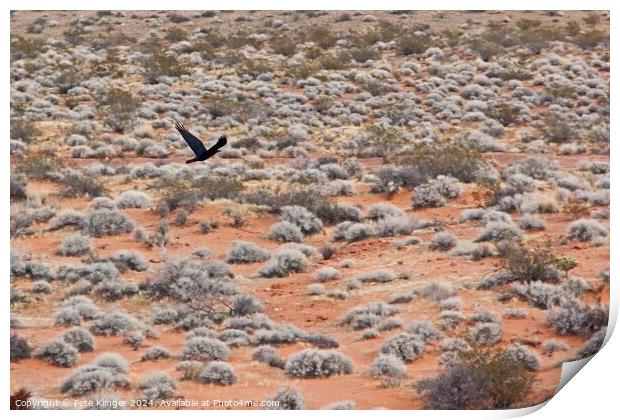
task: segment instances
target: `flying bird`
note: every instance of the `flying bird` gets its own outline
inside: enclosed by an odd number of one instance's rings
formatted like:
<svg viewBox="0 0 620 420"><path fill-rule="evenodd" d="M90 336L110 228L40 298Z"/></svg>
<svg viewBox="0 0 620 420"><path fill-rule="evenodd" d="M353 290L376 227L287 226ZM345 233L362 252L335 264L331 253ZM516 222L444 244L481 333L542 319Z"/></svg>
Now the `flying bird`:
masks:
<svg viewBox="0 0 620 420"><path fill-rule="evenodd" d="M225 135L220 136L215 145L214 145L207 150L203 142L187 130L183 124L176 122L175 127L196 156L193 158L186 161L185 163L188 164L198 161L203 161L208 159L220 151L221 148L227 144L227 139Z"/></svg>

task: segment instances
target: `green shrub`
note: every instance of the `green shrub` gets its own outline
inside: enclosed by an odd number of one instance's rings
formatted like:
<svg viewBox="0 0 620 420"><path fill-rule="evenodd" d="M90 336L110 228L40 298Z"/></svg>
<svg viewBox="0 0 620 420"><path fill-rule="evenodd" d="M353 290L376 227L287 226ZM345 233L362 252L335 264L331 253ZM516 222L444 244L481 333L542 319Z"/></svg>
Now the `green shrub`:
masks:
<svg viewBox="0 0 620 420"><path fill-rule="evenodd" d="M38 137L40 133L35 124L31 121L25 118L21 117L22 118L11 118L10 123L10 139L20 140L28 144L33 142Z"/></svg>
<svg viewBox="0 0 620 420"><path fill-rule="evenodd" d="M104 196L106 192L106 188L93 178L77 173L72 173L65 176L62 181L64 187L60 192L61 195L65 197L78 197L87 196L92 198L97 197Z"/></svg>
<svg viewBox="0 0 620 420"><path fill-rule="evenodd" d="M503 349L484 349L478 346L474 346L470 351L459 353L457 361L449 366L435 378L422 380L415 385L417 389L425 399L426 407L430 409L502 409L509 408L514 404L522 402L532 386L533 376L522 363L515 359L512 354Z"/></svg>
<svg viewBox="0 0 620 420"><path fill-rule="evenodd" d="M145 82L149 84L154 84L158 83L158 79L163 76L172 77L179 77L190 72L188 68L177 61L176 57L169 56L162 53L156 53L143 60L143 69L144 67L143 75Z"/></svg>
<svg viewBox="0 0 620 420"><path fill-rule="evenodd" d="M587 32L581 33L577 35L573 38L573 41L576 45L585 50L593 48L597 46L597 45L606 41L606 44L609 44L609 34L599 30L593 30Z"/></svg>
<svg viewBox="0 0 620 420"><path fill-rule="evenodd" d="M35 58L41 53L45 50L42 40L28 38L20 36L14 36L16 37L11 37L10 50L12 60L16 60L28 58Z"/></svg>
<svg viewBox="0 0 620 420"><path fill-rule="evenodd" d="M510 249L501 264L503 268L513 276L516 281L527 282L541 281L545 282L558 280L557 270L555 268L558 262L557 258L550 250L542 248L534 249L528 249L520 247Z"/></svg>
<svg viewBox="0 0 620 420"><path fill-rule="evenodd" d="M113 130L118 132L122 132L130 128L134 125L135 115L138 109L141 105L141 101L128 91L118 88L111 88L110 90L101 92L97 104L104 113L104 124Z"/></svg>
<svg viewBox="0 0 620 420"><path fill-rule="evenodd" d="M407 186L415 186L427 181L440 175L449 175L463 182L472 182L475 180L477 171L482 168L485 162L481 152L477 149L453 142L442 142L444 143L426 144L418 144L414 149L403 156L400 161L401 165L410 167L413 171L407 178L411 184Z"/></svg>

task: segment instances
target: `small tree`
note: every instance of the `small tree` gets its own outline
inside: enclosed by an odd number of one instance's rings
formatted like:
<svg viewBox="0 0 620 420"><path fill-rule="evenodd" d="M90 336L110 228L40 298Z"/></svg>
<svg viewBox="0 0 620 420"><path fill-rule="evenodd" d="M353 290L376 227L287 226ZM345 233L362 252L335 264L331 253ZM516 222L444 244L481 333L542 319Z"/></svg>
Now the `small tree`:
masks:
<svg viewBox="0 0 620 420"><path fill-rule="evenodd" d="M397 153L399 148L403 146L403 141L400 136L400 131L394 127L377 124L370 127L366 130L366 140L363 144L364 148L371 148L376 156L382 157L385 162L390 161Z"/></svg>
<svg viewBox="0 0 620 420"><path fill-rule="evenodd" d="M119 88L113 88L106 92L102 92L97 104L103 110L106 115L104 118L104 124L113 130L119 132L123 132L131 127L134 122L134 116L142 102L130 92Z"/></svg>

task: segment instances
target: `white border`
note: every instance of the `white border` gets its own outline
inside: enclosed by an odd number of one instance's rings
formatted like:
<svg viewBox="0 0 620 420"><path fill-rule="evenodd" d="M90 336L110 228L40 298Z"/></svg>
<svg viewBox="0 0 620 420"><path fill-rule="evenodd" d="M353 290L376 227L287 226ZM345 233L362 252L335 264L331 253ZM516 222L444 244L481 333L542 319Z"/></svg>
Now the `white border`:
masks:
<svg viewBox="0 0 620 420"><path fill-rule="evenodd" d="M27 0L8 2L2 25L6 25L6 38L2 45L4 58L9 57L9 10L53 9L168 10L201 10L212 9L245 10L249 9L264 10L294 9L329 10L395 10L402 9L435 10L484 9L519 10L527 9L536 10L611 10L611 50L616 43L618 22L613 2L596 0L584 1L536 1L532 0L510 1L458 1L438 0L426 2L347 0L338 2L322 0L302 1L265 0L260 2L233 0L223 1L202 1L178 0L173 2L157 1L147 2L110 0L98 5L75 1L50 2ZM515 417L534 412L530 417L536 419L605 419L615 417L618 384L620 342L616 334L579 374L579 379L571 381L539 411L537 407L519 410L495 411L383 411L380 415L392 418L450 419L455 418L478 419ZM9 84L7 78L1 88L4 92L2 125L4 130L2 177L2 191L5 198L2 204L2 212L5 222L2 226L1 234L4 241L2 265L5 275L5 291L4 304L8 306L9 284L8 280L10 239L8 230L9 200L8 188L10 171L9 134ZM83 417L84 411L9 411L6 401L10 391L8 366L9 328L8 318L9 310L5 306L2 321L3 336L2 359L7 367L0 379L5 402L2 409L8 411L10 416L25 418L44 416L49 419ZM255 417L260 418L308 418L326 413L313 411L292 412L262 411L232 411L178 411L174 414L184 417L237 418ZM617 281L618 275L617 264L619 260L617 219L613 216L610 221L611 239L611 273L612 283L610 323L615 324L618 310ZM618 187L617 181L618 147L613 145L618 133L612 117L611 132L611 191L612 203L616 202ZM173 412L166 410L154 411L115 411L114 417L155 418L168 418ZM611 113L614 117L615 103L618 94L614 75L618 66L617 51L611 51ZM355 411L351 412L337 412L339 417L371 418L379 414L372 411ZM102 418L111 414L94 410L88 415L94 418ZM5 60L5 70L8 77L10 62Z"/></svg>

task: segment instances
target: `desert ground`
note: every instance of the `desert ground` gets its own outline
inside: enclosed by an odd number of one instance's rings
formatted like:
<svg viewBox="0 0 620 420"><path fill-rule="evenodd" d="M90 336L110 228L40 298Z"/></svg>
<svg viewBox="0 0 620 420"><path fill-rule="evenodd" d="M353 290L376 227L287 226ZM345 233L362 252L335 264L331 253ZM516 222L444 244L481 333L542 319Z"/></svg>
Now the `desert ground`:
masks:
<svg viewBox="0 0 620 420"><path fill-rule="evenodd" d="M197 11L15 11L11 13L11 405L23 400L38 409L69 397L72 409L103 402L128 409L172 409L186 401L257 401L257 405L180 408L374 409L509 408L532 406L553 397L563 362L594 354L601 345L608 322L609 285L609 13L581 11L419 11L259 11L255 12ZM223 133L229 142L212 160L185 165L192 153L173 125L178 120L209 146Z"/></svg>

